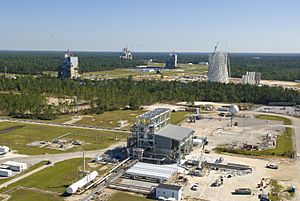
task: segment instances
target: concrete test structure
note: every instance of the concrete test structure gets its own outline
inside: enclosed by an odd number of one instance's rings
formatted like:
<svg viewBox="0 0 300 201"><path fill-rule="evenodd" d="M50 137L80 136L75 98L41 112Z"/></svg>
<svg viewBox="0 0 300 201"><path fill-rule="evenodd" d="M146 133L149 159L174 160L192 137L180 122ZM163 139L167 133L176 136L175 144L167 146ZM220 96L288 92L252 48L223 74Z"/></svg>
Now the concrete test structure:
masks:
<svg viewBox="0 0 300 201"><path fill-rule="evenodd" d="M170 124L171 110L166 108L159 108L149 111L136 117L136 124L132 128L132 134L128 137L127 144L128 150L130 155L141 160L157 160L158 162L173 163L177 163L188 154L191 152L193 145L193 140L194 130L187 128Z"/></svg>
<svg viewBox="0 0 300 201"><path fill-rule="evenodd" d="M210 57L209 61L208 74L208 81L212 82L227 83L229 82L228 63L228 53L226 52L215 51Z"/></svg>
<svg viewBox="0 0 300 201"><path fill-rule="evenodd" d="M69 78L76 79L78 76L78 57L72 56L72 55L69 50L68 50L66 54L63 62L58 68L58 78Z"/></svg>
<svg viewBox="0 0 300 201"><path fill-rule="evenodd" d="M171 52L169 55L169 57L166 63L166 66L164 66L168 69L173 69L177 67L177 54L175 52Z"/></svg>

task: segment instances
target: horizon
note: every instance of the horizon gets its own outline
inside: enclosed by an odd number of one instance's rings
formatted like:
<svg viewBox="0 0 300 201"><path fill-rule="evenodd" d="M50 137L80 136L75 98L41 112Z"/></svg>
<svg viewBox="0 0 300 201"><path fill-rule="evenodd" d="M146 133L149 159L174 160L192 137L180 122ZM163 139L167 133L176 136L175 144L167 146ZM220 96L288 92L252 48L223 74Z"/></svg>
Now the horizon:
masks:
<svg viewBox="0 0 300 201"><path fill-rule="evenodd" d="M0 52L44 52L63 53L67 51L68 50L51 50L27 49L14 49L10 50L0 49ZM235 51L225 51L228 52L230 54L282 54L286 55L291 54L300 55L300 52L245 52L239 51L241 52ZM72 50L70 49L71 52L78 53L119 53L123 52L121 50L117 51L118 50L114 51L96 50ZM175 53L180 54L208 54L214 52L212 51L175 51ZM171 52L172 51L132 51L132 53L165 53L167 54Z"/></svg>
<svg viewBox="0 0 300 201"><path fill-rule="evenodd" d="M12 0L0 2L0 19L3 28L0 34L0 49L10 51L63 51L69 48L75 51L96 52L94 51L117 52L126 46L135 52L169 52L173 50L177 52L212 52L215 45L219 40L219 48L228 52L249 53L300 53L300 29L299 25L300 14L298 10L300 2L296 0L292 0L288 2L280 0L275 1L267 0L263 1L255 0L248 2L242 2L231 0L225 2L220 0L212 2L192 0L187 1L173 0L160 1L156 0L149 2L134 0L126 2L118 0L104 1L88 0L84 2L74 0L71 5L68 1L54 0L50 2L42 2L35 0L22 1Z"/></svg>

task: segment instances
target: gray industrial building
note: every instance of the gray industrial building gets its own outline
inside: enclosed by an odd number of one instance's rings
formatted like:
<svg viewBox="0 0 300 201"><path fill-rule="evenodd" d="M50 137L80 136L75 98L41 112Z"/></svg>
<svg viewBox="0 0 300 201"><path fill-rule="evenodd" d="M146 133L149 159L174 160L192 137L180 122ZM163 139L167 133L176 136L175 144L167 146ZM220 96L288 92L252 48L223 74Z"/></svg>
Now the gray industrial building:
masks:
<svg viewBox="0 0 300 201"><path fill-rule="evenodd" d="M173 69L177 67L177 54L174 52L173 52L169 54L169 57L166 63L166 66L165 67L169 69Z"/></svg>
<svg viewBox="0 0 300 201"><path fill-rule="evenodd" d="M128 138L127 144L130 155L136 158L144 160L155 160L158 162L171 163L178 162L188 154L191 152L193 145L193 140L194 130L187 128L175 125L170 124L171 113L171 109L161 108L157 108L157 109L150 111L138 116L136 119L136 123L132 129L132 134Z"/></svg>
<svg viewBox="0 0 300 201"><path fill-rule="evenodd" d="M68 50L66 54L63 62L58 68L58 78L69 78L76 79L78 76L78 57L72 56L72 55L69 50Z"/></svg>

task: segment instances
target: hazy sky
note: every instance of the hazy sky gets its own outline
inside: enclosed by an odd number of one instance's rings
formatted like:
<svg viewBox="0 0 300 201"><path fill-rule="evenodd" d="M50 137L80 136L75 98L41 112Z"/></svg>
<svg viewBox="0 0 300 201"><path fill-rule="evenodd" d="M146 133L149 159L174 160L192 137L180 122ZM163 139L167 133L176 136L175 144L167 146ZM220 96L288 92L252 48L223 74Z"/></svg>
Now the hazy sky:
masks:
<svg viewBox="0 0 300 201"><path fill-rule="evenodd" d="M206 52L212 50L217 41L227 50L233 52L300 52L300 0L294 0L170 0L0 0L0 50L64 50L69 48L75 50L118 51L127 45L135 51L193 51Z"/></svg>

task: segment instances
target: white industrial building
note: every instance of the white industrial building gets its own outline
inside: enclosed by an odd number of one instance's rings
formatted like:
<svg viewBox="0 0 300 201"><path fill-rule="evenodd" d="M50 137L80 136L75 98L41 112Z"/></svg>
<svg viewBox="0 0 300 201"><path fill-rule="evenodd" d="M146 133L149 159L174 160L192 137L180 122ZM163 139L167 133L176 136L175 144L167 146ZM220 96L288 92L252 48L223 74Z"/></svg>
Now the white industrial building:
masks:
<svg viewBox="0 0 300 201"><path fill-rule="evenodd" d="M182 196L183 187L175 185L163 184L159 184L156 188L155 193L156 191L156 197L158 200L165 201L170 201L174 200L179 201L181 200Z"/></svg>
<svg viewBox="0 0 300 201"><path fill-rule="evenodd" d="M209 65L209 62L198 62L199 65Z"/></svg>
<svg viewBox="0 0 300 201"><path fill-rule="evenodd" d="M246 75L243 75L242 78L242 83L245 84L256 85L260 85L261 79L261 73L253 72L246 72Z"/></svg>
<svg viewBox="0 0 300 201"><path fill-rule="evenodd" d="M0 155L2 155L8 153L10 151L9 147L5 146L0 146Z"/></svg>
<svg viewBox="0 0 300 201"><path fill-rule="evenodd" d="M8 161L4 163L1 165L7 166L10 170L14 171L21 172L27 169L28 167L26 163L16 162L12 161Z"/></svg>
<svg viewBox="0 0 300 201"><path fill-rule="evenodd" d="M155 180L158 182L168 181L169 179L177 173L179 167L175 166L159 165L147 163L138 162L130 168L125 172L125 176L130 177L134 179L138 179L143 178L141 179Z"/></svg>
<svg viewBox="0 0 300 201"><path fill-rule="evenodd" d="M12 175L12 171L7 169L0 169L0 177L8 177Z"/></svg>

